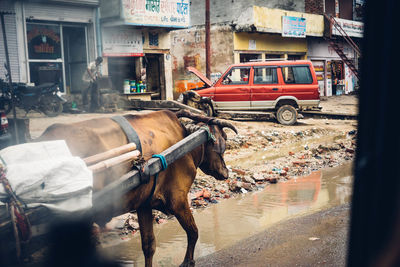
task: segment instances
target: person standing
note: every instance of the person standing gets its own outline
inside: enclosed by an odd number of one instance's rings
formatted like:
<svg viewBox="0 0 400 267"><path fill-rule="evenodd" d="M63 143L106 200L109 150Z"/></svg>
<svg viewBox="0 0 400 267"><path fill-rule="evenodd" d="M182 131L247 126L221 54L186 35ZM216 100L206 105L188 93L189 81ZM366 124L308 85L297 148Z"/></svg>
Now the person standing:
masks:
<svg viewBox="0 0 400 267"><path fill-rule="evenodd" d="M103 61L103 57L97 57L96 60L90 63L84 73L82 79L86 87L82 91L82 100L83 110L88 110L92 112L100 108L100 96L97 83L97 79L101 76L100 70L100 66ZM88 108L88 95L90 92L90 105Z"/></svg>

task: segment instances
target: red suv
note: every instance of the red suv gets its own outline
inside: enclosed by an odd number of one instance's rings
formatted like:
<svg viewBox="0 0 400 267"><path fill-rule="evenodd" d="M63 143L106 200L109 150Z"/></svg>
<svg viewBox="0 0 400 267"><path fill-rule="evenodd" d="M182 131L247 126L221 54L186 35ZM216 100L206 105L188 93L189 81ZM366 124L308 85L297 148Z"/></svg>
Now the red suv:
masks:
<svg viewBox="0 0 400 267"><path fill-rule="evenodd" d="M214 84L197 70L189 66L188 70L196 75L205 83L205 87L195 90L200 96L210 98L214 112L232 111L237 112L249 111L256 112L264 111L274 112L277 119L281 124L289 125L294 124L297 120L298 110L315 108L319 108L320 96L315 72L311 61L303 60L295 61L275 61L251 62L231 65L228 69Z"/></svg>

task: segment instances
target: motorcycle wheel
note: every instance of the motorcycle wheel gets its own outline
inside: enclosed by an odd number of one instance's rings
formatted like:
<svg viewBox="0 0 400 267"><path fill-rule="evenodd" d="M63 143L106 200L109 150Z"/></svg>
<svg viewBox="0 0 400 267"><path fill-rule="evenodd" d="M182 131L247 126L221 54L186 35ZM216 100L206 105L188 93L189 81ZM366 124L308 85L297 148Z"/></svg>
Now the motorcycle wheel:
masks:
<svg viewBox="0 0 400 267"><path fill-rule="evenodd" d="M53 117L57 116L62 112L63 108L62 102L55 96L48 96L43 99L41 105L41 111L46 115L49 117Z"/></svg>
<svg viewBox="0 0 400 267"><path fill-rule="evenodd" d="M0 98L0 110L2 110L7 114L11 111L12 107L12 104L10 99L2 98Z"/></svg>

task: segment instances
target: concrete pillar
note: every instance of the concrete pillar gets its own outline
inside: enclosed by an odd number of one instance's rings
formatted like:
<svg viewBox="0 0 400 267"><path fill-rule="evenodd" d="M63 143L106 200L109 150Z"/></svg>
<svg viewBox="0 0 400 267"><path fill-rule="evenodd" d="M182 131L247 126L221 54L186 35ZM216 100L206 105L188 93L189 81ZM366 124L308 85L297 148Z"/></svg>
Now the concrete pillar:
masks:
<svg viewBox="0 0 400 267"><path fill-rule="evenodd" d="M236 64L240 63L240 53L238 52L234 52L234 64Z"/></svg>
<svg viewBox="0 0 400 267"><path fill-rule="evenodd" d="M101 65L101 72L103 76L108 76L109 72L108 71L108 57L103 57L103 61Z"/></svg>
<svg viewBox="0 0 400 267"><path fill-rule="evenodd" d="M19 61L19 74L20 72L19 82L27 83L29 79L28 78L28 66L26 42L26 33L25 24L24 11L24 7L22 2L19 1L15 3L16 28L17 34L18 53Z"/></svg>
<svg viewBox="0 0 400 267"><path fill-rule="evenodd" d="M173 89L172 70L172 59L170 54L169 53L165 53L164 56L164 61L165 81L166 100L173 100Z"/></svg>

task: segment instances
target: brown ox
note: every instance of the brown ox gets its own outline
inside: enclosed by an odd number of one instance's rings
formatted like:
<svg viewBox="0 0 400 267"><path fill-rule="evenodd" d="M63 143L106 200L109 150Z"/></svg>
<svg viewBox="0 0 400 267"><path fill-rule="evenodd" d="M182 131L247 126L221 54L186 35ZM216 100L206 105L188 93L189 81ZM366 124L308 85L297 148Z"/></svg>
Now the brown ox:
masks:
<svg viewBox="0 0 400 267"><path fill-rule="evenodd" d="M226 135L221 128L228 127L237 132L231 124L215 119L192 114L182 111L175 114L169 111L159 111L143 115L129 115L125 116L137 133L141 141L143 156L146 160L168 148L188 135L186 128L179 122L178 117L189 117L201 125L208 123L210 129L216 138L215 142L210 141L200 146L168 166L166 170L159 173L154 192L150 194L155 180L152 176L149 183L141 185L123 196L120 203L115 203L113 210L109 211L95 219L98 223L103 224L113 216L133 210L137 210L144 256L146 266L151 266L156 244L153 229L152 209L157 209L167 214L174 214L186 232L188 241L186 253L182 266L194 266L193 253L198 237L198 231L187 200L188 193L196 175L197 168L200 167L202 171L219 179L228 179L228 172L223 157L225 147ZM38 140L48 140L65 139L73 155L84 158L128 143L126 135L117 123L108 117L69 124L55 124L49 127ZM95 177L94 182L94 191L100 190L107 184L130 170L130 164Z"/></svg>

